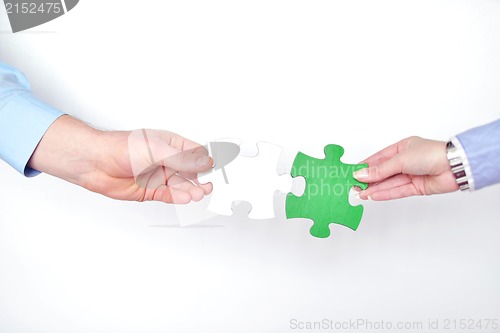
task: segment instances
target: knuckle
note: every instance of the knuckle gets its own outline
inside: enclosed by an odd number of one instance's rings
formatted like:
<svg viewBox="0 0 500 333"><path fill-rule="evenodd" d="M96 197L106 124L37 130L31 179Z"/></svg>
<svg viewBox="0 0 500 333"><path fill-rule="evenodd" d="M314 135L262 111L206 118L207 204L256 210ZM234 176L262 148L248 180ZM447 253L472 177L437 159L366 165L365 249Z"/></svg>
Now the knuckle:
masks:
<svg viewBox="0 0 500 333"><path fill-rule="evenodd" d="M381 177L382 173L382 167L380 166L375 166L371 168L370 167L369 173L369 177L373 179L379 179Z"/></svg>

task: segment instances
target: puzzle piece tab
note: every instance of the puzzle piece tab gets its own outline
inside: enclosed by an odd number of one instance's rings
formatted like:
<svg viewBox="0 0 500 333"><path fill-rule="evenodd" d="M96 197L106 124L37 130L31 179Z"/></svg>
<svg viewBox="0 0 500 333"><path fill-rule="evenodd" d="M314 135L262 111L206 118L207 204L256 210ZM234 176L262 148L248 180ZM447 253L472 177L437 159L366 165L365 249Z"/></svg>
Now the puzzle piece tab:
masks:
<svg viewBox="0 0 500 333"><path fill-rule="evenodd" d="M306 187L303 195L299 197L290 192L286 198L286 218L310 218L314 223L310 230L311 235L320 238L325 238L330 235L329 224L334 223L340 224L350 228L356 230L361 220L363 212L363 205L351 206L349 202L349 192L354 185L363 189L367 189L367 184L357 181L353 176L353 172L367 167L366 164L355 165L342 163L340 159L344 153L344 149L340 146L331 144L324 147L325 159L317 159L299 152L294 160L291 173L292 177L303 176L306 181Z"/></svg>

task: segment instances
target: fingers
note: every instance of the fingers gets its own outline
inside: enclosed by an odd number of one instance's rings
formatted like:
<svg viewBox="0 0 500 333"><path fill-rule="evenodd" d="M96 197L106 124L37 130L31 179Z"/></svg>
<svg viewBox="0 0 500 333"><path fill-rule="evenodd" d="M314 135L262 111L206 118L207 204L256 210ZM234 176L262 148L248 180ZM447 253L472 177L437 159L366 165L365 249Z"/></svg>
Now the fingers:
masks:
<svg viewBox="0 0 500 333"><path fill-rule="evenodd" d="M204 172L209 170L213 165L213 161L211 157L197 153L196 154L197 148L192 150L175 152L163 158L159 161L155 161L154 164L157 165L162 164L170 168L178 171L187 173L196 174Z"/></svg>
<svg viewBox="0 0 500 333"><path fill-rule="evenodd" d="M374 192L368 198L375 201L381 201L390 200L408 197L413 196L420 195L412 183L410 183L398 187L392 188L387 189Z"/></svg>
<svg viewBox="0 0 500 333"><path fill-rule="evenodd" d="M162 201L168 203L184 204L193 201L200 201L206 195L212 191L212 184L209 183L201 185L196 179L194 181L176 174L175 170L161 166L145 174L141 174L135 181L138 186L143 189L142 201Z"/></svg>
<svg viewBox="0 0 500 333"><path fill-rule="evenodd" d="M173 175L165 185L165 182L158 184L152 179L149 183L149 185L156 183L156 187L151 186L145 190L145 195L143 201L161 201L166 203L181 204L185 204L194 201L198 201L202 200L206 192L210 193L210 192L186 179L177 175ZM157 176L151 178L157 178Z"/></svg>
<svg viewBox="0 0 500 333"><path fill-rule="evenodd" d="M360 163L366 163L370 165L377 165L390 159L406 150L409 143L419 138L416 137L408 137L385 148L369 157Z"/></svg>
<svg viewBox="0 0 500 333"><path fill-rule="evenodd" d="M166 185L162 185L155 191L153 197L149 200L163 202L171 204L186 204L191 202L191 198L190 194L181 190L170 188Z"/></svg>
<svg viewBox="0 0 500 333"><path fill-rule="evenodd" d="M145 130L143 129L130 132L128 142L128 148L132 172L136 178L143 174L150 172L162 165L179 172L193 174L193 179L199 173L209 170L213 165L213 161L208 155L208 151L202 146L171 132L155 130Z"/></svg>
<svg viewBox="0 0 500 333"><path fill-rule="evenodd" d="M213 167L213 161L205 147L171 132L159 130L150 130L142 129L128 133L128 150L130 161L131 172L139 191L142 195L137 199L143 201L159 201L170 203L184 204L193 201L199 201L206 195L212 192L212 184L200 184L197 179L198 174L207 171Z"/></svg>
<svg viewBox="0 0 500 333"><path fill-rule="evenodd" d="M205 191L201 188L195 184L190 181L182 177L175 175L169 179L167 185L170 189L174 190L173 193L180 191L184 192L189 194L192 201L200 201L205 196ZM172 199L173 199L173 203L177 203L175 194Z"/></svg>
<svg viewBox="0 0 500 333"><path fill-rule="evenodd" d="M194 178L190 180L192 181L192 182L204 191L204 194L207 195L211 193L213 189L213 184L211 183L206 183L204 184L200 183L198 179L196 178Z"/></svg>
<svg viewBox="0 0 500 333"><path fill-rule="evenodd" d="M402 154L399 154L377 165L371 166L367 168L356 171L353 175L357 180L362 182L369 183L374 183L382 181L388 178L401 173L403 168L403 164L404 158Z"/></svg>
<svg viewBox="0 0 500 333"><path fill-rule="evenodd" d="M372 195L377 192L379 192L395 188L412 183L412 179L408 175L400 174L389 178L381 182L370 185L366 190L358 192L359 197L364 200L368 199L368 198L372 199Z"/></svg>
<svg viewBox="0 0 500 333"><path fill-rule="evenodd" d="M198 189L196 192L181 190L183 189L173 188L165 185L161 185L154 193L154 194L150 200L153 201L158 201L171 204L187 204L193 201L198 201L202 200L204 196L203 191L200 187L195 187Z"/></svg>
<svg viewBox="0 0 500 333"><path fill-rule="evenodd" d="M177 135L168 132L164 133L161 131L145 131L147 138L147 146L150 156L150 163L154 165L164 165L178 171L193 173L199 173L209 170L213 165L213 161L208 155L207 149L191 141L185 139Z"/></svg>
<svg viewBox="0 0 500 333"><path fill-rule="evenodd" d="M400 155L404 152L408 142L412 138L407 138L385 148L359 163L365 163L369 165L369 167L358 171L354 173L354 177L359 181L369 183L379 182L394 175L401 173L403 161Z"/></svg>
<svg viewBox="0 0 500 333"><path fill-rule="evenodd" d="M416 188L412 178L409 175L399 174L383 181L383 182L372 185L366 190L362 191L358 191L357 195L360 199L365 200L383 201L397 199L411 196L422 195L421 191Z"/></svg>
<svg viewBox="0 0 500 333"><path fill-rule="evenodd" d="M407 197L411 196L422 195L423 193L416 187L415 182L409 175L399 174L383 181L372 185L366 190L358 192L358 197L364 200L370 199L368 200L380 201L389 200Z"/></svg>
<svg viewBox="0 0 500 333"><path fill-rule="evenodd" d="M170 146L179 151L184 151L191 150L198 154L208 155L207 149L201 145L195 142L185 138L175 133L170 132L161 130L146 130L149 137L156 137Z"/></svg>
<svg viewBox="0 0 500 333"><path fill-rule="evenodd" d="M389 146L360 162L360 164L365 163L369 164L370 165L377 165L393 157L398 154L399 150L398 147L400 144L400 142L394 144Z"/></svg>
<svg viewBox="0 0 500 333"><path fill-rule="evenodd" d="M190 153L196 155L208 156L208 150L203 146L197 143L183 137L177 134L171 132L159 130L145 130L149 139L158 142L158 141L164 143L178 152L183 152Z"/></svg>

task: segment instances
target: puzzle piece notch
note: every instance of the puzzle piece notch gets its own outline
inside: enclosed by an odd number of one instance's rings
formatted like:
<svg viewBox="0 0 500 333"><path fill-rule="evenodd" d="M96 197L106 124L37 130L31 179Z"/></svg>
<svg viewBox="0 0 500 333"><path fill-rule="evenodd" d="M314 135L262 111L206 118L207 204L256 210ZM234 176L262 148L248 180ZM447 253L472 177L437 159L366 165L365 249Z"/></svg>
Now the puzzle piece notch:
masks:
<svg viewBox="0 0 500 333"><path fill-rule="evenodd" d="M357 181L353 176L353 172L367 167L367 164L344 164L340 160L345 150L340 146L331 144L324 147L325 159L318 159L300 152L295 156L291 172L292 177L303 176L306 180L306 187L303 196L297 196L292 193L287 194L285 208L287 218L307 218L313 220L313 225L310 230L311 235L320 238L327 238L330 234L329 224L333 223L340 224L355 230L359 225L363 212L363 205L351 206L349 202L349 192L354 185L363 189L367 189L367 184Z"/></svg>
<svg viewBox="0 0 500 333"><path fill-rule="evenodd" d="M292 179L290 175L278 175L277 167L282 151L282 147L266 142L258 142L256 146L258 150L258 154L254 156L245 156L244 153L250 151L249 149L243 149L237 157L230 163L225 166L225 170L228 182L227 184L223 178L221 172L217 171L202 177L200 181L204 182L209 181L213 183L214 188L210 202L208 206L209 210L220 215L232 215L232 204L236 201L246 201L250 203L252 208L248 217L252 219L265 219L274 218L274 195L277 189L284 193L289 192L292 186Z"/></svg>

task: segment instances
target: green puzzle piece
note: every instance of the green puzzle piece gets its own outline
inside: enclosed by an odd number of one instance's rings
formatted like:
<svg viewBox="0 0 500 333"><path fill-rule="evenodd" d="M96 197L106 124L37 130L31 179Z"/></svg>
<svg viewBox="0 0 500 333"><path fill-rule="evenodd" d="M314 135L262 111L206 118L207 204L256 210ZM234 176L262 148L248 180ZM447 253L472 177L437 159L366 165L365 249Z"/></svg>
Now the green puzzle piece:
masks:
<svg viewBox="0 0 500 333"><path fill-rule="evenodd" d="M344 149L340 146L331 144L324 147L325 159L317 159L299 152L294 160L291 172L292 177L303 176L306 181L306 187L303 195L299 197L289 192L286 198L286 218L307 218L315 221L310 230L311 235L320 238L325 238L330 235L329 224L334 223L340 224L350 228L356 230L361 220L363 212L363 205L351 206L349 202L349 191L354 185L364 189L368 187L366 183L359 182L352 176L353 172L367 167L367 164L352 165L342 163L340 159L344 153Z"/></svg>

